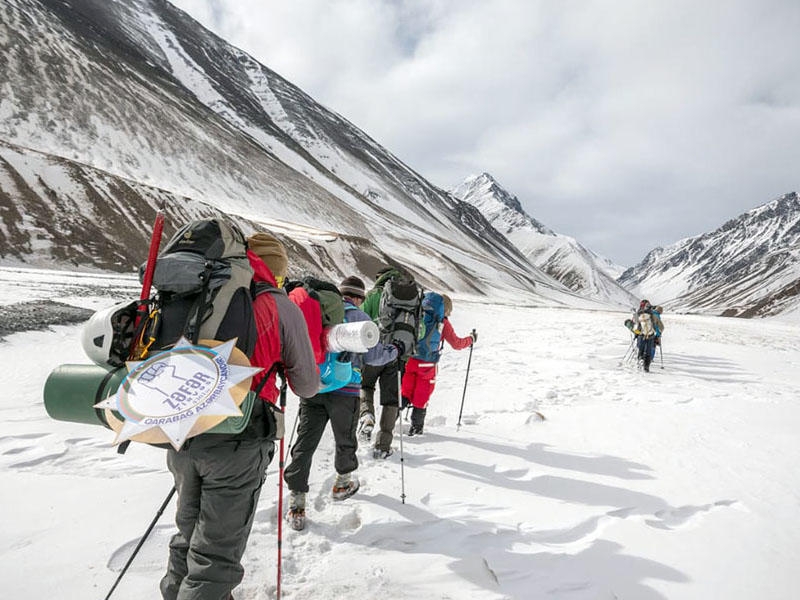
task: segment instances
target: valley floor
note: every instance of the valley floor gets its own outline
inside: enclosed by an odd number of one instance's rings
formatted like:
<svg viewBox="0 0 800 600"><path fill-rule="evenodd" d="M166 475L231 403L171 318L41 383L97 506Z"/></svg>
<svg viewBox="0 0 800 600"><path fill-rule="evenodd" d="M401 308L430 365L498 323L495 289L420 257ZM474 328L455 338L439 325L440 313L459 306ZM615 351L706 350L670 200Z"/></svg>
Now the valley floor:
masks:
<svg viewBox="0 0 800 600"><path fill-rule="evenodd" d="M402 439L402 469L399 438L393 457L374 461L366 448L360 449L362 489L351 499L335 503L329 496L334 478L331 436L324 437L312 471L308 529L300 533L284 528L282 597L297 600L317 598L512 599L784 599L797 598L796 556L800 553L800 402L800 327L781 322L664 315L663 370L658 357L650 375L623 361L630 339L620 312L515 307L457 300L452 322L461 335L476 326L480 336L472 356L461 428L457 427L469 352L446 351L423 436ZM172 485L161 450L134 444L123 457L114 452L110 430L50 420L42 407L41 390L48 373L60 363L87 362L79 348L79 326L57 326L53 330L13 334L0 344L0 461L1 485L0 570L4 598L103 598ZM237 600L274 598L276 565L277 459L270 468L245 559L246 577L236 593ZM113 598L155 598L173 528L174 505L169 506ZM293 424L297 400L291 397L287 425Z"/></svg>

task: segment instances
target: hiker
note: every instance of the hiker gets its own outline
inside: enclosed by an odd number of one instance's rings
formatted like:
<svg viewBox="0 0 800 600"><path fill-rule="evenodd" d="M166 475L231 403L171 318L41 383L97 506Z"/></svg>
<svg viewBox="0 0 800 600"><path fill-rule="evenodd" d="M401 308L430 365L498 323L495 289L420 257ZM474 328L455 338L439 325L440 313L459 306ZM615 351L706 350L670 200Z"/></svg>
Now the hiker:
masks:
<svg viewBox="0 0 800 600"><path fill-rule="evenodd" d="M358 429L361 442L370 443L375 423L375 414L374 397L376 384L380 383L380 397L381 413L378 432L372 452L375 458L388 458L392 453L393 430L399 414L399 388L398 375L403 367L399 359L381 365L365 365L362 372L360 414ZM367 294L361 308L371 319L377 321L379 316L381 295L386 282L396 276L400 276L402 272L391 266L387 266L377 271L375 285ZM405 353L401 351L401 356Z"/></svg>
<svg viewBox="0 0 800 600"><path fill-rule="evenodd" d="M359 369L364 364L383 364L397 360L398 348L378 343L363 354L351 353L340 353L336 360L349 359L354 369L353 377L342 387L328 392L301 398L297 439L291 450L291 462L285 470L284 478L290 490L289 510L287 517L293 529L300 530L305 526L306 495L309 490L308 482L313 455L318 446L326 426L330 422L335 442L334 466L337 474L331 494L334 500L343 500L353 495L359 489L359 479L352 474L358 469L356 428L358 423L361 376ZM365 283L357 276L348 276L339 285L345 308L345 322L357 322L370 321L369 316L360 309L365 296Z"/></svg>
<svg viewBox="0 0 800 600"><path fill-rule="evenodd" d="M257 294L253 302L257 336L251 364L266 369L254 377L251 389L261 388L248 425L243 432L236 434L202 434L187 441L180 451L168 450L167 464L173 475L178 497L176 515L177 534L171 538L167 573L159 583L164 600L190 599L209 600L231 598L231 591L241 582L244 572L241 561L254 518L258 499L274 449L277 427L272 409L280 393L275 384L277 367L283 371L293 391L299 395L313 395L319 387L319 378L305 322L299 310L279 287L287 272L287 254L281 242L268 233L257 233L248 239L247 257L254 272L253 281L262 293Z"/></svg>
<svg viewBox="0 0 800 600"><path fill-rule="evenodd" d="M477 341L477 331L465 337L459 337L455 332L449 320L452 309L452 301L448 295L427 292L423 301L423 321L425 328L424 335L417 345L417 351L408 361L402 378L401 393L404 407L409 404L412 406L409 436L422 434L427 407L435 386L441 350L445 341L455 350L461 350L471 346Z"/></svg>
<svg viewBox="0 0 800 600"><path fill-rule="evenodd" d="M653 311L649 301L643 299L636 314L638 326L638 359L643 362L644 371L648 373L655 352L656 324L661 322L659 317L653 315Z"/></svg>
<svg viewBox="0 0 800 600"><path fill-rule="evenodd" d="M656 347L661 345L661 338L665 327L661 319L661 315L663 312L662 306L652 307L652 314L655 331L655 335L652 353L653 355L653 360L655 357Z"/></svg>

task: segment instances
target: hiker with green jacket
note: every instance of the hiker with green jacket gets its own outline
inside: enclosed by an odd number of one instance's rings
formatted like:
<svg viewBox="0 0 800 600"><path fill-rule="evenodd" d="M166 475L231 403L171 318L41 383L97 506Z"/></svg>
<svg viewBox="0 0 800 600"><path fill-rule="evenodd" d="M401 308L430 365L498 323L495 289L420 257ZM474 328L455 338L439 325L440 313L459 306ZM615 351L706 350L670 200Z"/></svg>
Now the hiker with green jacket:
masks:
<svg viewBox="0 0 800 600"><path fill-rule="evenodd" d="M380 396L381 412L378 435L376 436L373 454L376 458L388 458L392 453L391 445L393 437L393 429L399 413L398 398L399 391L398 382L398 375L400 368L400 360L394 360L380 366L364 365L362 372L359 435L361 441L370 443L376 420L375 415L374 396L376 383L380 382ZM399 270L388 265L377 272L374 286L367 294L360 308L374 320L379 316L380 301L384 284L394 276L401 274Z"/></svg>

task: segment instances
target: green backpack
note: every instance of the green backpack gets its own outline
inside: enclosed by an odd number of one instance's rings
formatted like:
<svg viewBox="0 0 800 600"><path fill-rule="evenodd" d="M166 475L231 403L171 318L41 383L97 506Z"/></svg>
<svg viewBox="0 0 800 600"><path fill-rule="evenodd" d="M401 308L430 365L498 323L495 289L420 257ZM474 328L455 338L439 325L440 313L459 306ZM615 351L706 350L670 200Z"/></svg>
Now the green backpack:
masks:
<svg viewBox="0 0 800 600"><path fill-rule="evenodd" d="M288 283L286 287L288 292L295 287L302 286L312 298L319 302L322 315L322 324L324 328L343 323L345 319L345 310L342 296L337 287L332 283L310 276L306 276L301 281Z"/></svg>

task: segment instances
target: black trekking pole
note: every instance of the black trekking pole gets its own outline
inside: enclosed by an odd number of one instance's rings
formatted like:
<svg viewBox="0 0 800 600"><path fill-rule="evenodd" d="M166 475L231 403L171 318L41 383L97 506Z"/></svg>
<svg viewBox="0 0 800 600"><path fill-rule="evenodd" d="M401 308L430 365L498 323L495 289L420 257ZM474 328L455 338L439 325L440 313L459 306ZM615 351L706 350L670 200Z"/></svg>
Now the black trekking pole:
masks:
<svg viewBox="0 0 800 600"><path fill-rule="evenodd" d="M468 362L465 378L465 380L458 420L457 427L457 431L460 430L462 416L467 385L471 362L472 355L474 346L474 342L476 335L476 331L474 328L472 331L473 343L470 347Z"/></svg>
<svg viewBox="0 0 800 600"><path fill-rule="evenodd" d="M294 436L296 432L299 419L300 411L299 406L298 408L292 429L288 444L288 449L291 453L292 444Z"/></svg>
<svg viewBox="0 0 800 600"><path fill-rule="evenodd" d="M632 337L631 342L628 347L626 351L625 355L623 359L623 362L627 362L631 357L632 359L634 344L636 340L636 336Z"/></svg>
<svg viewBox="0 0 800 600"><path fill-rule="evenodd" d="M398 390L398 417L396 421L399 421L400 453L401 477L401 503L405 504L406 493L405 495L404 472L404 461L403 440L403 436L402 405L402 394L401 390L402 386L402 371L398 368L397 376Z"/></svg>
<svg viewBox="0 0 800 600"><path fill-rule="evenodd" d="M284 483L283 479L285 459L285 430L283 435L280 440L279 475L278 510L277 519L277 571L276 600L280 600L281 594L282 568L282 533L283 511L283 493ZM280 409L285 414L286 406L287 380L282 370L278 369L281 377L280 396Z"/></svg>
<svg viewBox="0 0 800 600"><path fill-rule="evenodd" d="M109 591L104 600L108 600L126 572L159 519L176 491L176 487L172 487L169 493L160 507L156 515L140 540Z"/></svg>

